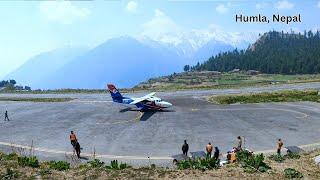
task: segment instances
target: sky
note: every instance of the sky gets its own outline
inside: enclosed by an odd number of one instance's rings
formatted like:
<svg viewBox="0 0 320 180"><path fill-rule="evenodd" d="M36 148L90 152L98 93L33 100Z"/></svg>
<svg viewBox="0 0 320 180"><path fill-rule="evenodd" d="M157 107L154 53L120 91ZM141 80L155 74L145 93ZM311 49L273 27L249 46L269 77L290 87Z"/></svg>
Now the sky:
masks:
<svg viewBox="0 0 320 180"><path fill-rule="evenodd" d="M68 47L87 47L92 48L109 39L121 36L148 37L152 39L173 42L179 41L178 34L199 32L205 35L213 31L236 33L262 33L270 30L299 31L320 29L320 0L307 0L303 1L287 0L268 0L264 1L252 0L160 0L108 0L78 1L63 1L0 1L0 21L1 25L0 32L0 79L24 63L30 58L38 54L59 48ZM235 21L235 14L251 16L261 14L269 17L274 14L293 15L301 14L302 22L289 24L281 23L240 23Z"/></svg>

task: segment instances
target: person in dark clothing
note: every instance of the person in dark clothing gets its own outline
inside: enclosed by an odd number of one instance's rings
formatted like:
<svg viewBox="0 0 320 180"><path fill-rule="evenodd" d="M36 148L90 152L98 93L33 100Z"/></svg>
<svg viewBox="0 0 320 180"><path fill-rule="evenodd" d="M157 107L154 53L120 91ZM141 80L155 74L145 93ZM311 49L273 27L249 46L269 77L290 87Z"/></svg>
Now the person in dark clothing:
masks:
<svg viewBox="0 0 320 180"><path fill-rule="evenodd" d="M10 121L8 117L8 113L9 112L5 111L5 117L4 121L7 121L5 120Z"/></svg>
<svg viewBox="0 0 320 180"><path fill-rule="evenodd" d="M75 150L78 158L80 158L81 149L80 145L78 141L76 141L75 146Z"/></svg>
<svg viewBox="0 0 320 180"><path fill-rule="evenodd" d="M183 154L187 156L188 151L189 149L189 145L187 144L187 140L184 140L184 144L182 146L182 150Z"/></svg>
<svg viewBox="0 0 320 180"><path fill-rule="evenodd" d="M219 147L215 147L214 157L217 161L219 158L220 152L218 148Z"/></svg>

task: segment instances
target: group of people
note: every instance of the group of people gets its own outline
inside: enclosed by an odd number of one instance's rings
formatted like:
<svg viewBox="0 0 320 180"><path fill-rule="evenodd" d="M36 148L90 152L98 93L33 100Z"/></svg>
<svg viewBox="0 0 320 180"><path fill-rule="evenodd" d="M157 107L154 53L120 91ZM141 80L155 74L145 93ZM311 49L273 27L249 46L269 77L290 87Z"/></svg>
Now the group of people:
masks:
<svg viewBox="0 0 320 180"><path fill-rule="evenodd" d="M233 150L228 151L227 154L227 158L230 162L234 162L236 159L236 155L235 157L236 152L237 152L243 149L243 141L240 135L237 138L237 142L236 146L231 149ZM212 158L213 146L210 141L206 146L206 150L207 156L208 158ZM182 146L182 151L185 156L187 156L189 150L189 146L186 139L185 141L184 139L184 143ZM281 150L284 144L282 140L280 139L278 139L277 146L277 154L280 155L281 155ZM220 153L220 151L218 147L216 145L215 148L213 158L218 159L219 159Z"/></svg>
<svg viewBox="0 0 320 180"><path fill-rule="evenodd" d="M212 142L209 142L206 147L207 156L208 158L212 158L213 146L211 143ZM184 139L184 144L182 146L182 151L185 156L187 156L189 150L189 146L186 139L185 141ZM218 147L216 145L214 153L213 158L218 159L220 154L220 151Z"/></svg>

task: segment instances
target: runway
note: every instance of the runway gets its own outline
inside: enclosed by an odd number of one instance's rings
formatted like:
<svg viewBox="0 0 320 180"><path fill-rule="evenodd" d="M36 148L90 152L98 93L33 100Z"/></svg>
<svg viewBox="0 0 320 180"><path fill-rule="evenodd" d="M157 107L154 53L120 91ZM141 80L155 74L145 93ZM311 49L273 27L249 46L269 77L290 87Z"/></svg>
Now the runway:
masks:
<svg viewBox="0 0 320 180"><path fill-rule="evenodd" d="M245 146L256 151L260 151L274 149L277 138L283 138L285 145L304 145L320 142L319 130L320 126L320 104L308 102L286 103L275 103L257 104L215 105L206 102L206 96L215 92L201 91L183 92L161 92L158 96L174 104L169 111L144 114L138 111L131 111L122 106L112 103L109 94L68 94L60 95L0 94L0 96L37 97L67 97L78 98L73 101L61 103L4 102L0 102L0 111L8 110L11 122L0 121L0 146L1 150L9 152L13 149L12 143L19 146L30 146L32 141L36 155L43 159L63 159L73 151L68 138L70 130L75 131L83 150L83 155L88 156L95 154L100 158L108 160L117 159L138 164L153 163L159 163L166 166L170 162L170 156L180 153L183 140L187 138L191 151L204 150L206 144L210 142L225 152L235 146L237 136L245 136ZM227 93L242 90L226 90ZM138 97L144 93L132 94ZM254 90L265 91L262 87Z"/></svg>

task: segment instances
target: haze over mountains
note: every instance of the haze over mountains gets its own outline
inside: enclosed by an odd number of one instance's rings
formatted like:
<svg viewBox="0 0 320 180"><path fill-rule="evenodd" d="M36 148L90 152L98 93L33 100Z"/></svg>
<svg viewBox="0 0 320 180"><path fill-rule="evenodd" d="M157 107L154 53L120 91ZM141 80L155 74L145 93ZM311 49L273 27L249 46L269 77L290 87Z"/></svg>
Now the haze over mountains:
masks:
<svg viewBox="0 0 320 180"><path fill-rule="evenodd" d="M120 87L131 87L149 78L166 75L182 71L185 64L194 64L205 61L210 57L222 52L238 48L242 49L248 47L250 41L240 40L231 36L227 40L227 36L217 35L212 37L212 34L207 34L206 41L200 39L204 37L179 37L179 41L171 42L163 40L156 40L148 38L133 38L128 36L110 39L94 48L91 49L77 48L72 47L59 49L37 55L29 60L16 70L7 75L4 79L15 79L19 84L31 86L34 89L86 88L104 88L106 83L113 83Z"/></svg>

